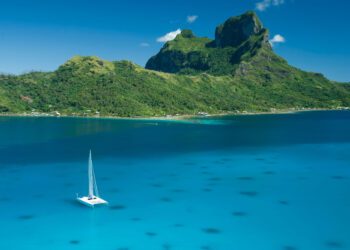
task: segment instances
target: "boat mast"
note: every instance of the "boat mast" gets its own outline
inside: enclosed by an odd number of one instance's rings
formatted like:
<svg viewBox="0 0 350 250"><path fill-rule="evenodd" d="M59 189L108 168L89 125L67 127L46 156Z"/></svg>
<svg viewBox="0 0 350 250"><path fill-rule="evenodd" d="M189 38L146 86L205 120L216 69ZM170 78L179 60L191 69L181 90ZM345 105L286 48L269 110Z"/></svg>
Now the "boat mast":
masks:
<svg viewBox="0 0 350 250"><path fill-rule="evenodd" d="M89 155L88 169L88 173L89 189L89 193L88 197L91 198L95 197L94 196L94 180L93 167L91 153L91 149Z"/></svg>

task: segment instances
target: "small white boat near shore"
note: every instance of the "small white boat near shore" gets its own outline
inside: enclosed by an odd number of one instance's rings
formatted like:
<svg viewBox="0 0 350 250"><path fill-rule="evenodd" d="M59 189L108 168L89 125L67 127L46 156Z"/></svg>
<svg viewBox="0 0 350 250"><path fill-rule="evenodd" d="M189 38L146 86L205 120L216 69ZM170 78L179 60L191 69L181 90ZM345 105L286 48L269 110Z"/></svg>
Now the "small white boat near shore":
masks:
<svg viewBox="0 0 350 250"><path fill-rule="evenodd" d="M88 190L88 196L79 197L77 194L77 200L81 203L87 206L92 207L96 206L97 205L107 205L108 203L107 201L99 197L99 195L94 172L92 160L91 151L91 149L89 154L88 171L88 181L89 185Z"/></svg>

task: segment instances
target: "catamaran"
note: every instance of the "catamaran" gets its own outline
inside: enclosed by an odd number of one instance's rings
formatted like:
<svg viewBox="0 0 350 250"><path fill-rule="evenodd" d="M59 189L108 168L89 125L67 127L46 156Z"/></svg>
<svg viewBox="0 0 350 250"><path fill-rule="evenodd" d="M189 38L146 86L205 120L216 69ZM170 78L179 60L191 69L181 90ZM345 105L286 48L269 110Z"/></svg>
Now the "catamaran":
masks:
<svg viewBox="0 0 350 250"><path fill-rule="evenodd" d="M93 207L96 205L105 205L109 203L105 200L99 197L98 189L97 186L92 162L91 149L89 155L88 168L88 181L89 185L88 192L88 196L78 197L78 194L77 196L77 200L81 203L88 206Z"/></svg>

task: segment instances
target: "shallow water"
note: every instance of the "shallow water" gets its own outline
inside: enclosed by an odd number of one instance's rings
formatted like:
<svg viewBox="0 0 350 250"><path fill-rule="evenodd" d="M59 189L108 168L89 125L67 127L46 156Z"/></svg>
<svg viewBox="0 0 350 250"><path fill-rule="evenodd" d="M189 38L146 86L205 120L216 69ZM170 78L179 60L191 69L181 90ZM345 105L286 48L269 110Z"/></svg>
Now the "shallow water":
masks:
<svg viewBox="0 0 350 250"><path fill-rule="evenodd" d="M0 249L161 249L238 250L303 249L311 250L328 249L350 249L350 112L344 111L312 112L295 114L222 117L190 120L186 122L97 119L0 117ZM87 158L90 147L92 149L96 176L101 196L110 202L110 206L92 209L82 206L75 201L76 193L87 194Z"/></svg>

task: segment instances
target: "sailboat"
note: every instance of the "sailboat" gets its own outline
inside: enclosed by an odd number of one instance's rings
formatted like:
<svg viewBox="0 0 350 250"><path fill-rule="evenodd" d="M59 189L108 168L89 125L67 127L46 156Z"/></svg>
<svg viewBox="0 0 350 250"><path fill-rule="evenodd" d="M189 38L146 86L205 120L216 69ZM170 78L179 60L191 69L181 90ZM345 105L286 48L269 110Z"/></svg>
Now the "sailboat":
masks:
<svg viewBox="0 0 350 250"><path fill-rule="evenodd" d="M93 207L96 205L105 205L109 203L105 200L99 197L99 195L94 172L92 160L91 151L91 149L89 154L88 169L88 181L89 185L88 190L88 196L78 197L78 194L77 196L77 200L81 203L88 206Z"/></svg>

